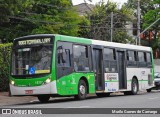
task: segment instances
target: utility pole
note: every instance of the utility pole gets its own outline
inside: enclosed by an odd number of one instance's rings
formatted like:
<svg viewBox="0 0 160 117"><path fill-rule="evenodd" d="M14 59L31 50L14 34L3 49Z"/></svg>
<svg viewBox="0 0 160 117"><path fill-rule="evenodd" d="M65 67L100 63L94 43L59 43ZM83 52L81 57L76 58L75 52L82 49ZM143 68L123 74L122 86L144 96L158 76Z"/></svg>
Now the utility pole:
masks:
<svg viewBox="0 0 160 117"><path fill-rule="evenodd" d="M111 33L110 31L111 35L110 41L112 42L113 38L113 12L111 12Z"/></svg>
<svg viewBox="0 0 160 117"><path fill-rule="evenodd" d="M141 40L140 36L139 37L138 34L139 36L140 34L140 0L137 1L137 2L137 37L138 37L137 40L136 41L136 45L140 44L138 45L141 45ZM137 43L138 43L138 44L137 44Z"/></svg>
<svg viewBox="0 0 160 117"><path fill-rule="evenodd" d="M141 40L140 36L139 37L138 34L139 36L140 34L140 24L141 20L140 17L141 19L140 15L141 17L140 6L140 0L137 0L137 34L138 39L137 37L136 45L140 44L138 45L141 45ZM138 43L139 44L137 44L137 43Z"/></svg>

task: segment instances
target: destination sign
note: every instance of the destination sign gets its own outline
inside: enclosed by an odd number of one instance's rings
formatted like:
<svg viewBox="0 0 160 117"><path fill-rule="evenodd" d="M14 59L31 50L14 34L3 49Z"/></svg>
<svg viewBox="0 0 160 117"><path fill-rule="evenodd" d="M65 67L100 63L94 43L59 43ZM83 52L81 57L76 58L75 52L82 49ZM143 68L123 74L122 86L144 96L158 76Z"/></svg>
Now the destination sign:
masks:
<svg viewBox="0 0 160 117"><path fill-rule="evenodd" d="M28 40L18 41L18 45L28 45L37 44L41 44L50 43L51 42L51 38L43 38L41 39L36 39Z"/></svg>

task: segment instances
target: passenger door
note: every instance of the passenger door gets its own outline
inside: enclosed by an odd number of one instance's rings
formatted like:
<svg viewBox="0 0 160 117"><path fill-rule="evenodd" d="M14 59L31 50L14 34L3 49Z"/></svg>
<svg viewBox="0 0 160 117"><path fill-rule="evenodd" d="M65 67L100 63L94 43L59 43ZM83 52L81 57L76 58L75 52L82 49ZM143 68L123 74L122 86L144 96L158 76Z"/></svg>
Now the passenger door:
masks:
<svg viewBox="0 0 160 117"><path fill-rule="evenodd" d="M94 67L95 79L96 90L99 91L105 90L104 76L103 73L104 75L103 68L103 63L102 65L103 61L103 58L102 49L98 48L93 48L93 63Z"/></svg>
<svg viewBox="0 0 160 117"><path fill-rule="evenodd" d="M127 87L126 71L125 57L125 52L123 51L117 51L118 60L118 64L119 76L119 89L126 89Z"/></svg>

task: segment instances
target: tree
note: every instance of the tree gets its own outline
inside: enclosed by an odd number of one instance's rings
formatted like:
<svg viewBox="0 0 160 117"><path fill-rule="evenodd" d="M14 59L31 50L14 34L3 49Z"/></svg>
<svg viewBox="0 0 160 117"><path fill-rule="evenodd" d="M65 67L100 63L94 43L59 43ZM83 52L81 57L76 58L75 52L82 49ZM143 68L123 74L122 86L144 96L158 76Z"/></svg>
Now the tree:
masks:
<svg viewBox="0 0 160 117"><path fill-rule="evenodd" d="M131 41L131 36L130 38L127 34L127 31L125 26L127 22L127 21L131 20L130 14L131 10L127 9L124 5L121 9L118 9L118 5L116 3L108 1L106 5L103 1L100 3L96 4L95 8L93 10L92 14L90 15L91 29L90 34L90 38L92 38L100 40L110 41L111 31L111 12L113 12L113 41L116 42L124 43L128 43L128 41Z"/></svg>
<svg viewBox="0 0 160 117"><path fill-rule="evenodd" d="M154 1L150 2L150 6L152 6L152 9L149 9L148 12L147 11L143 18L143 27L144 29L148 27L148 26L154 22L159 18L160 18L160 13L159 15L160 9L160 1L158 0L152 0ZM158 36L157 36L159 32L160 28L160 21L157 22L157 23L152 26L149 30L151 30L153 33L153 43L152 47L154 50L158 48L159 50L160 48L160 37Z"/></svg>
<svg viewBox="0 0 160 117"><path fill-rule="evenodd" d="M2 39L2 42L6 40L6 36L10 33L9 25L10 27L9 21L10 23L10 16L11 16L17 13L18 11L18 5L19 7L18 2L18 0L1 0L0 3L0 39Z"/></svg>
<svg viewBox="0 0 160 117"><path fill-rule="evenodd" d="M9 22L9 19L10 15L14 15L15 12L17 12L18 2L18 0L1 0L0 3L0 24L4 23L5 22Z"/></svg>
<svg viewBox="0 0 160 117"><path fill-rule="evenodd" d="M81 16L80 19L79 27L78 36L80 37L89 38L90 37L89 35L90 27L89 29L90 25L90 20L86 18L88 17L85 16Z"/></svg>
<svg viewBox="0 0 160 117"><path fill-rule="evenodd" d="M140 0L141 16L143 17L146 12L149 12L147 11L154 8L150 3L154 0ZM125 2L125 6L128 8L130 8L136 10L137 8L137 1L139 0L128 0L126 4ZM135 12L135 17L137 14L137 12Z"/></svg>
<svg viewBox="0 0 160 117"><path fill-rule="evenodd" d="M78 36L78 33L79 29L78 25L80 22L80 17L77 12L73 9L71 0L24 0L18 0L18 5L17 10L14 14L6 15L9 20L5 24L1 25L0 26L0 38L5 38L9 41L12 41L14 38L26 35L34 34L51 33L55 33L73 36ZM7 1L3 1L3 4L7 4ZM12 4L13 6L17 6L17 4ZM7 7L5 7L1 9L7 9Z"/></svg>

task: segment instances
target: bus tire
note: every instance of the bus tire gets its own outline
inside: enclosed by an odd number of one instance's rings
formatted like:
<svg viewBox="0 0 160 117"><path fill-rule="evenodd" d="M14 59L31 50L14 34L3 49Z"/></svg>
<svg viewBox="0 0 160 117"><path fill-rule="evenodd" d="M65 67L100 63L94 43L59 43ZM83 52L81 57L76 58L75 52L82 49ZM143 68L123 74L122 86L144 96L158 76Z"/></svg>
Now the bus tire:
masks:
<svg viewBox="0 0 160 117"><path fill-rule="evenodd" d="M149 94L151 91L151 89L146 89L146 90Z"/></svg>
<svg viewBox="0 0 160 117"><path fill-rule="evenodd" d="M99 97L109 97L110 95L110 93L97 93L95 94Z"/></svg>
<svg viewBox="0 0 160 117"><path fill-rule="evenodd" d="M138 83L136 79L134 78L132 79L131 90L131 95L136 95L138 92Z"/></svg>
<svg viewBox="0 0 160 117"><path fill-rule="evenodd" d="M42 103L47 103L49 101L50 97L49 95L39 95L37 96L39 101Z"/></svg>
<svg viewBox="0 0 160 117"><path fill-rule="evenodd" d="M75 99L82 100L84 100L86 98L87 94L87 86L85 81L81 79L79 82L78 87L78 95L75 95Z"/></svg>

